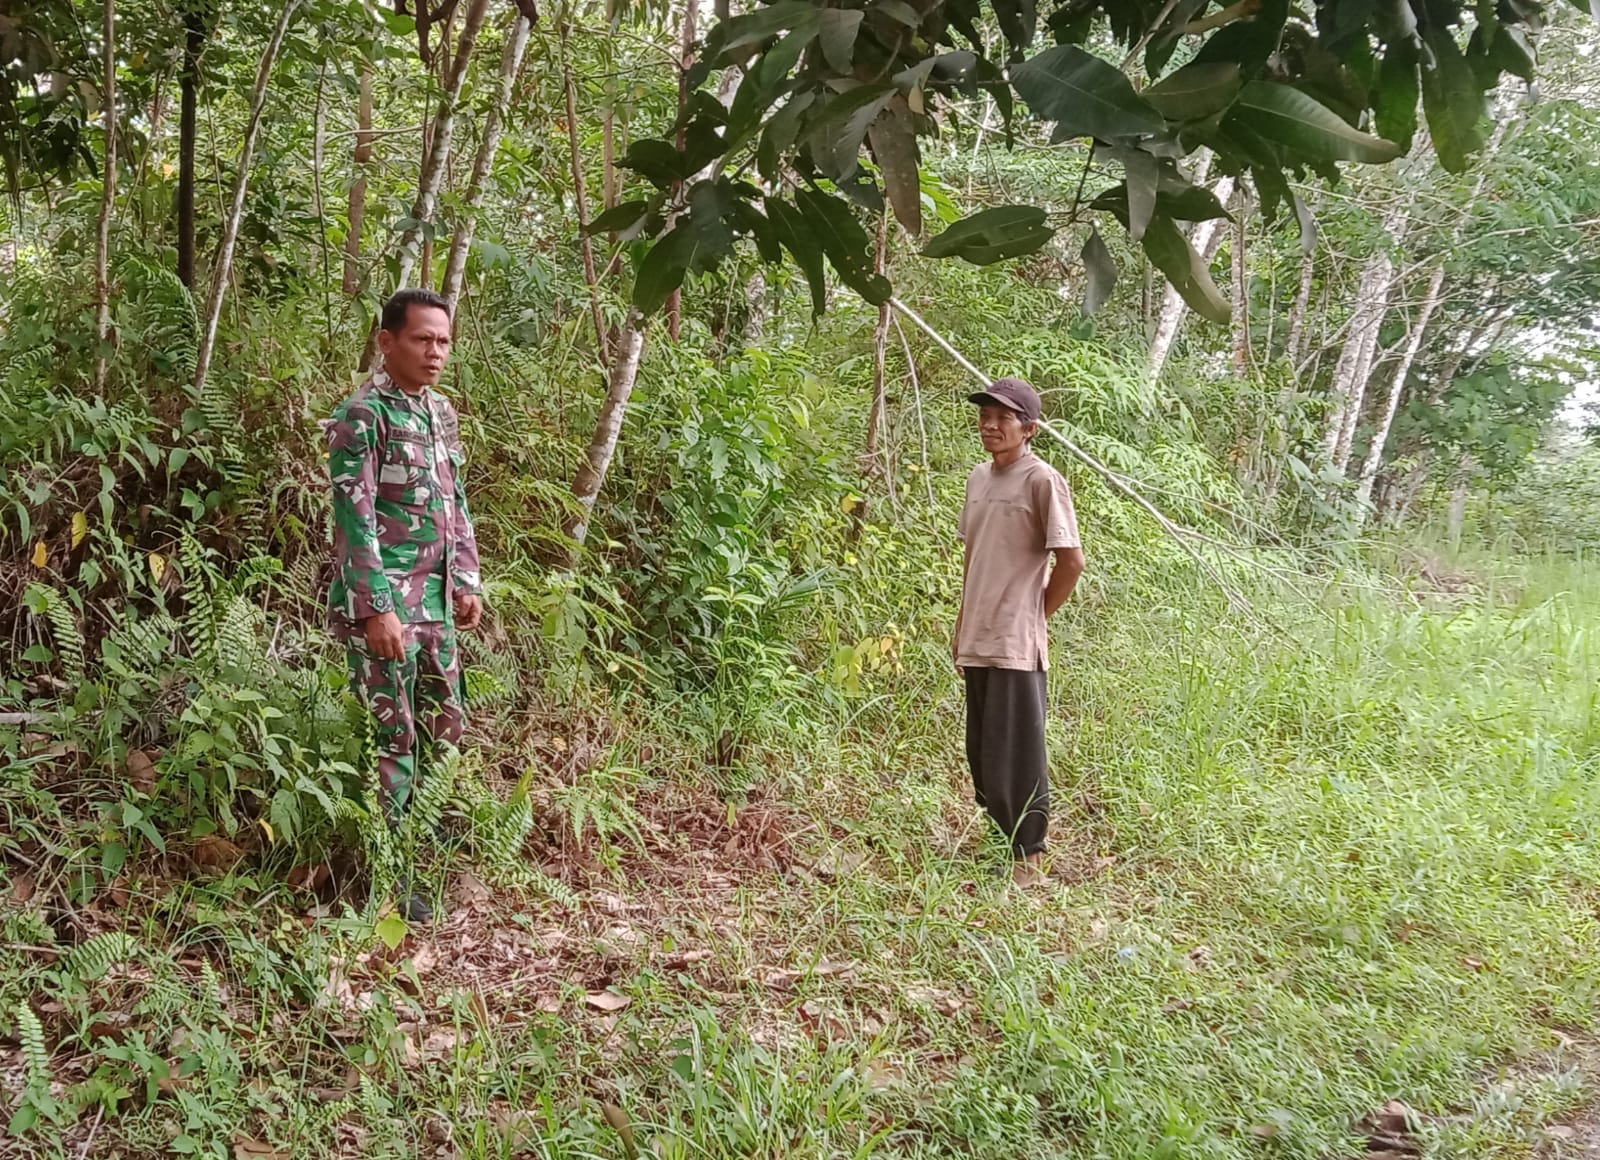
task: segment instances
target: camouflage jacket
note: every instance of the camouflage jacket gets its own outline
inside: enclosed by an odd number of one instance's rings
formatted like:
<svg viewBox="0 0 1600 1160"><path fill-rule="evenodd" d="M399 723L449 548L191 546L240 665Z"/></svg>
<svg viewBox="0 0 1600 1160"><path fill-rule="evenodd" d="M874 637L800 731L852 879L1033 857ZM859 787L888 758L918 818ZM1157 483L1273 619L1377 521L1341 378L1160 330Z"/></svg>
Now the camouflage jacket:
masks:
<svg viewBox="0 0 1600 1160"><path fill-rule="evenodd" d="M335 574L329 593L329 623L336 632L351 632L370 616L394 610L403 622L445 621L456 596L483 592L474 530L461 480L463 461L458 416L449 401L431 388L412 396L379 371L339 406L326 424L333 503Z"/></svg>

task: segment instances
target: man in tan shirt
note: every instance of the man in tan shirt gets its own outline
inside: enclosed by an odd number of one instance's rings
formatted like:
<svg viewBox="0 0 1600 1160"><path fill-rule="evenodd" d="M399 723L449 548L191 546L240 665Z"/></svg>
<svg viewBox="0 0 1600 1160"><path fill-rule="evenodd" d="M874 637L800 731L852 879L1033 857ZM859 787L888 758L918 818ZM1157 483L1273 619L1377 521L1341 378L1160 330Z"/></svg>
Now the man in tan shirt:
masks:
<svg viewBox="0 0 1600 1160"><path fill-rule="evenodd" d="M1015 858L1014 879L1020 886L1041 883L1049 806L1048 760L1045 745L1046 677L1048 666L1047 618L1069 598L1085 565L1070 489L1063 476L1031 451L1041 412L1039 394L1025 380L1004 377L968 399L980 408L980 434L992 461L976 466L968 479L959 532L965 548L963 597L952 648L967 691L966 747L977 801L1011 842Z"/></svg>

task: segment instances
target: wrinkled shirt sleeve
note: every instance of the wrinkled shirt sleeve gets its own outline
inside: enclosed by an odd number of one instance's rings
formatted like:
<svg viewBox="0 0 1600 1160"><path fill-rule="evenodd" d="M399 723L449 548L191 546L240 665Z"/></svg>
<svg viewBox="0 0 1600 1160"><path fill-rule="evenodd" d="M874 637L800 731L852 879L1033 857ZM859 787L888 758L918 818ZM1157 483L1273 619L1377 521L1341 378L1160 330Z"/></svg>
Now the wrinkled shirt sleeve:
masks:
<svg viewBox="0 0 1600 1160"><path fill-rule="evenodd" d="M334 557L345 594L344 613L353 621L394 611L394 595L383 567L375 508L378 447L377 419L365 403L349 403L335 413L327 431L333 503Z"/></svg>
<svg viewBox="0 0 1600 1160"><path fill-rule="evenodd" d="M482 595L483 590L478 549L463 476L465 457L459 435L459 421L453 416L449 427L451 434L450 454L453 473L454 510L451 533L453 538L451 583L455 593L461 595Z"/></svg>

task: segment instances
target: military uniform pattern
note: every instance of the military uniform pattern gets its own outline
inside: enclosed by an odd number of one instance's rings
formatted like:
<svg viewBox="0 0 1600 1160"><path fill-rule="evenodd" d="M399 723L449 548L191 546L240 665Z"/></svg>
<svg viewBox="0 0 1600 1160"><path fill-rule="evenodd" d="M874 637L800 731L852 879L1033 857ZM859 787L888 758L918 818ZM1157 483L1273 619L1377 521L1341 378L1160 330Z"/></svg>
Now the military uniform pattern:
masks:
<svg viewBox="0 0 1600 1160"><path fill-rule="evenodd" d="M453 601L458 596L483 592L475 534L461 479L464 461L456 412L448 400L430 388L411 395L379 372L343 402L326 424L332 489L335 572L329 595L328 619L331 632L346 644L352 682L374 718L383 809L392 823L404 813L419 773L420 741L459 743L464 725L460 664L453 620ZM372 655L365 637L365 620L392 611L402 622L407 660L398 662Z"/></svg>
<svg viewBox="0 0 1600 1160"><path fill-rule="evenodd" d="M474 529L460 480L464 461L456 412L447 399L430 388L412 396L379 372L337 408L327 427L330 477L333 489L334 549L337 567L329 599L330 627L345 636L372 615L394 611L403 623L446 620L454 595L482 593Z"/></svg>
<svg viewBox="0 0 1600 1160"><path fill-rule="evenodd" d="M351 678L373 718L382 806L389 821L394 824L403 816L418 780L419 739L459 745L465 721L461 692L461 671L453 624L445 622L413 622L405 628L406 660L399 662L372 654L361 634L350 637L348 650Z"/></svg>

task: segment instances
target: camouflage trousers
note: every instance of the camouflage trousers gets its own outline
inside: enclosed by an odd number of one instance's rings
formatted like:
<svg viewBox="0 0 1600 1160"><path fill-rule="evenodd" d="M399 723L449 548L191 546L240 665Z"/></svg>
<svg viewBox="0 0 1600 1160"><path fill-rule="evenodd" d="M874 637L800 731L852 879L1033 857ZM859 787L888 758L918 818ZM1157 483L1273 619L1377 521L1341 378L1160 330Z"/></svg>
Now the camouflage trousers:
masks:
<svg viewBox="0 0 1600 1160"><path fill-rule="evenodd" d="M346 641L352 684L374 719L382 809L392 825L403 817L419 778L419 757L435 758L438 742L460 745L465 720L460 659L453 622L417 622L404 625L406 659L401 663L374 655L361 633L352 634Z"/></svg>

